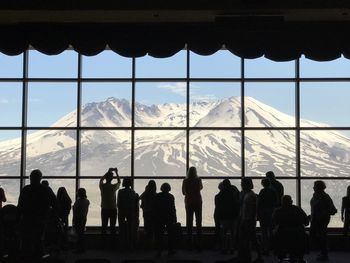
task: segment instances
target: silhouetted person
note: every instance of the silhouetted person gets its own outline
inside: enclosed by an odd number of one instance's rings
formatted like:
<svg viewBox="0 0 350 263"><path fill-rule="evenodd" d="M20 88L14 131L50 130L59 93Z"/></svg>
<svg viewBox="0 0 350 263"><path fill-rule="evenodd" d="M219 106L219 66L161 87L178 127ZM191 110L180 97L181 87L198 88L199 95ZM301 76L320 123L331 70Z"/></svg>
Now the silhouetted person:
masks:
<svg viewBox="0 0 350 263"><path fill-rule="evenodd" d="M2 203L7 201L4 189L1 187L0 188L0 209L1 209L3 205L4 204Z"/></svg>
<svg viewBox="0 0 350 263"><path fill-rule="evenodd" d="M202 199L200 191L203 189L202 180L198 177L196 167L190 167L186 177L183 181L182 186L182 192L185 197L186 221L187 232L189 245L192 246L193 219L195 214L196 222L197 244L197 248L201 249L200 248L201 237L202 227Z"/></svg>
<svg viewBox="0 0 350 263"><path fill-rule="evenodd" d="M328 225L330 221L331 215L335 215L337 213L337 209L335 207L332 200L326 192L325 194L326 184L322 181L319 180L314 182L314 193L312 198L310 202L311 206L311 220L310 233L313 239L318 242L321 252L318 256L316 260L323 261L328 260L327 235L327 231Z"/></svg>
<svg viewBox="0 0 350 263"><path fill-rule="evenodd" d="M51 193L52 196L55 196L56 199L56 196L49 184L50 183L46 180L42 180L41 183L42 185L48 188Z"/></svg>
<svg viewBox="0 0 350 263"><path fill-rule="evenodd" d="M160 188L161 192L156 195L155 206L155 210L157 211L156 218L156 243L158 252L158 256L160 256L162 251L164 247L164 240L163 240L165 229L168 234L168 254L175 254L174 247L174 238L173 227L177 221L175 203L175 198L171 193L170 195L171 187L168 183L163 183Z"/></svg>
<svg viewBox="0 0 350 263"><path fill-rule="evenodd" d="M76 251L77 253L81 253L85 251L85 231L87 219L88 211L90 203L88 199L87 198L86 190L83 188L79 188L77 194L77 198L73 206L73 226L77 235L77 244Z"/></svg>
<svg viewBox="0 0 350 263"><path fill-rule="evenodd" d="M56 199L52 191L47 187L41 184L40 183L42 176L41 170L33 170L30 175L30 185L25 186L22 190L19 197L18 206L21 219L22 241L22 248L24 253L33 256L41 256L43 253L43 236L49 210L56 207Z"/></svg>
<svg viewBox="0 0 350 263"><path fill-rule="evenodd" d="M218 248L221 248L222 246L221 228L220 222L219 211L220 207L217 207L217 199L223 187L223 183L221 181L218 185L219 193L215 195L214 202L215 207L214 208L214 213L213 217L214 217L215 230L215 234L216 244Z"/></svg>
<svg viewBox="0 0 350 263"><path fill-rule="evenodd" d="M235 237L236 237L236 232L238 220L240 209L240 195L239 191L235 186L230 183L229 179L225 179L222 183L222 188L218 195L215 198L215 206L217 211L217 215L220 222L221 230L222 228L223 241L222 246L223 252L229 252L233 253Z"/></svg>
<svg viewBox="0 0 350 263"><path fill-rule="evenodd" d="M138 205L139 197L136 193L132 188L132 182L131 178L125 178L122 184L123 188L118 192L117 203L118 211L119 209L118 215L118 219L120 232L120 236L122 243L120 244L124 245L124 248L131 249L134 247L136 241L137 233L139 209Z"/></svg>
<svg viewBox="0 0 350 263"><path fill-rule="evenodd" d="M144 225L145 232L148 239L152 241L154 237L155 233L155 218L156 212L155 207L156 189L157 191L156 183L154 180L150 180L145 188L145 190L141 195L140 197L141 201L141 207L143 211Z"/></svg>
<svg viewBox="0 0 350 263"><path fill-rule="evenodd" d="M346 235L347 237L350 224L350 186L348 186L347 189L347 194L346 196L342 198L341 215L341 219L344 224L343 229L343 233L345 237Z"/></svg>
<svg viewBox="0 0 350 263"><path fill-rule="evenodd" d="M262 235L262 241L263 253L268 254L270 249L273 225L272 222L272 215L276 207L277 201L277 197L276 193L270 186L270 181L267 177L261 180L263 188L259 193L258 198L258 207L257 214L261 229Z"/></svg>
<svg viewBox="0 0 350 263"><path fill-rule="evenodd" d="M279 259L282 260L289 254L291 262L305 262L303 258L306 250L306 244L307 240L306 236L305 227L310 223L306 214L300 207L293 205L293 199L288 195L282 197L282 202L281 207L276 209L273 215L273 221L276 228L276 232L274 238L274 245L276 254Z"/></svg>
<svg viewBox="0 0 350 263"><path fill-rule="evenodd" d="M20 219L18 208L14 205L7 204L0 211L0 224L1 228L0 237L1 244L0 249L0 255L8 255L9 258L13 258L17 256L20 245L19 227Z"/></svg>
<svg viewBox="0 0 350 263"><path fill-rule="evenodd" d="M64 234L65 240L68 230L69 224L69 220L68 220L71 209L72 203L70 196L69 196L65 187L60 187L57 192L57 214L59 218L62 222L64 226Z"/></svg>
<svg viewBox="0 0 350 263"><path fill-rule="evenodd" d="M110 168L105 175L101 178L99 182L99 186L101 194L101 211L102 231L101 229L102 234L105 234L108 226L108 220L110 223L110 233L115 235L116 230L115 226L116 226L117 215L116 192L120 186L120 179L118 173L118 168ZM113 170L116 174L117 178L117 183L112 184L113 176Z"/></svg>
<svg viewBox="0 0 350 263"><path fill-rule="evenodd" d="M241 181L241 185L242 189L240 197L240 210L239 235L238 258L238 262L242 263L246 263L251 262L251 255L252 247L255 247L259 260L261 259L261 255L259 246L257 241L256 234L256 221L257 201L257 197L253 190L253 183L251 178L244 177Z"/></svg>
<svg viewBox="0 0 350 263"><path fill-rule="evenodd" d="M281 198L283 197L284 193L284 188L282 184L276 178L274 172L270 171L269 170L266 174L266 179L267 177L270 181L270 186L276 193L277 198L276 207L279 207L281 204Z"/></svg>

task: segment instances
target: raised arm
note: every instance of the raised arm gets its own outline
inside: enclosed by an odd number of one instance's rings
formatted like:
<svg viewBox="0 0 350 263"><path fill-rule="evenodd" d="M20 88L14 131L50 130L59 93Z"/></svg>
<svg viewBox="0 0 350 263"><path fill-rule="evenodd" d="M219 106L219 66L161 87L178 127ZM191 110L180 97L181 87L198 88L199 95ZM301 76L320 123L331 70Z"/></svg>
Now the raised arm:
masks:
<svg viewBox="0 0 350 263"><path fill-rule="evenodd" d="M342 198L341 211L341 220L344 221L345 206L345 198Z"/></svg>

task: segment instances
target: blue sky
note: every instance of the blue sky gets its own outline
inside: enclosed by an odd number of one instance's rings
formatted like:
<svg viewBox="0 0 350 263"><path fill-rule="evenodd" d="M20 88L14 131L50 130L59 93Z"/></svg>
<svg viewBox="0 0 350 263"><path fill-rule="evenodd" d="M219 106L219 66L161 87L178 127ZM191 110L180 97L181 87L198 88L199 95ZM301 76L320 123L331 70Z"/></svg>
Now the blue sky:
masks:
<svg viewBox="0 0 350 263"><path fill-rule="evenodd" d="M336 83L309 83L301 83L301 117L315 121L327 123L333 126L350 126L350 83L346 82ZM48 83L29 83L28 98L28 125L39 126L48 126L69 112L76 109L76 102L77 86L76 82L66 83ZM210 56L200 56L190 52L190 77L195 78L239 78L241 74L240 69L240 59L226 51L220 51ZM30 51L29 58L29 78L76 78L78 55L73 51L68 51L56 56L47 56L35 51ZM105 51L94 57L83 57L82 72L82 77L103 78L130 78L132 73L132 59L122 57L111 51ZM246 96L251 96L283 112L294 115L295 107L294 97L295 91L295 83L262 83L246 83ZM136 78L186 78L186 51L181 51L172 57L163 59L157 59L148 56L136 59ZM149 105L169 102L178 103L185 103L186 82L171 82L164 80L164 82L158 82L136 83L136 101ZM22 83L16 83L0 82L0 126L19 126L21 122ZM259 58L252 60L245 60L245 76L254 78L277 77L293 78L295 68L294 61L288 62L274 62L264 58ZM343 58L328 62L316 62L302 58L300 61L301 77L350 77L350 61ZM131 100L131 83L127 82L117 83L84 83L82 91L82 102L102 101L111 96ZM191 100L213 100L233 96L240 96L240 83L226 82L191 82ZM0 77L21 78L23 74L22 69L22 55L10 57L0 54ZM17 132L0 132L0 140L17 136Z"/></svg>

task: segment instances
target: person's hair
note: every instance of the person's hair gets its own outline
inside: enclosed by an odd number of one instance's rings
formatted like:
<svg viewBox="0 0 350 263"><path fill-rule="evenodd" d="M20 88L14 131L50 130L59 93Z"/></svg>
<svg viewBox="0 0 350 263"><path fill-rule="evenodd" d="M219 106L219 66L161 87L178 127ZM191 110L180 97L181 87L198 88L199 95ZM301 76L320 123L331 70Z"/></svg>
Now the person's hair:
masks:
<svg viewBox="0 0 350 263"><path fill-rule="evenodd" d="M349 196L350 198L350 186L348 186L347 189L347 196Z"/></svg>
<svg viewBox="0 0 350 263"><path fill-rule="evenodd" d="M243 177L245 178L242 178L241 182L241 186L243 190L252 190L254 188L252 179L247 177Z"/></svg>
<svg viewBox="0 0 350 263"><path fill-rule="evenodd" d="M149 180L149 181L146 187L146 192L154 194L155 192L156 194L157 189L156 182L153 180Z"/></svg>
<svg viewBox="0 0 350 263"><path fill-rule="evenodd" d="M293 203L292 197L289 195L284 195L281 200L282 207L283 206L291 206Z"/></svg>
<svg viewBox="0 0 350 263"><path fill-rule="evenodd" d="M131 178L124 178L123 181L122 186L126 188L131 187L132 187L132 182Z"/></svg>
<svg viewBox="0 0 350 263"><path fill-rule="evenodd" d="M267 171L269 172L265 172L267 173L265 174L267 178L271 180L271 179L275 179L275 175L273 171Z"/></svg>
<svg viewBox="0 0 350 263"><path fill-rule="evenodd" d="M171 187L169 183L163 183L160 188L160 189L162 192L166 192L167 193L171 191Z"/></svg>
<svg viewBox="0 0 350 263"><path fill-rule="evenodd" d="M105 175L105 178L107 182L111 182L113 179L113 172L112 171L108 171Z"/></svg>
<svg viewBox="0 0 350 263"><path fill-rule="evenodd" d="M32 171L30 175L30 180L31 184L40 184L40 182L42 178L42 172L38 169L36 169Z"/></svg>
<svg viewBox="0 0 350 263"><path fill-rule="evenodd" d="M320 192L325 190L326 189L326 185L324 181L320 180L316 180L314 183L314 187L313 188L315 192Z"/></svg>
<svg viewBox="0 0 350 263"><path fill-rule="evenodd" d="M49 182L46 180L42 180L41 183L43 185L49 187Z"/></svg>
<svg viewBox="0 0 350 263"><path fill-rule="evenodd" d="M218 189L221 191L223 188L223 182L220 182L218 185Z"/></svg>
<svg viewBox="0 0 350 263"><path fill-rule="evenodd" d="M271 184L269 179L267 178L263 178L261 181L262 186L265 188L271 187L270 186Z"/></svg>
<svg viewBox="0 0 350 263"><path fill-rule="evenodd" d="M58 191L57 192L57 201L60 202L60 201L63 202L67 201L71 203L71 199L67 192L66 188L64 187L59 187Z"/></svg>
<svg viewBox="0 0 350 263"><path fill-rule="evenodd" d="M187 174L187 178L192 179L196 178L198 177L196 167L193 167L193 166L189 168Z"/></svg>
<svg viewBox="0 0 350 263"><path fill-rule="evenodd" d="M225 178L222 182L222 187L223 189L227 189L231 187L232 186L230 180L226 178L226 180Z"/></svg>
<svg viewBox="0 0 350 263"><path fill-rule="evenodd" d="M87 198L87 196L86 189L84 188L79 188L77 192L77 196L80 198Z"/></svg>

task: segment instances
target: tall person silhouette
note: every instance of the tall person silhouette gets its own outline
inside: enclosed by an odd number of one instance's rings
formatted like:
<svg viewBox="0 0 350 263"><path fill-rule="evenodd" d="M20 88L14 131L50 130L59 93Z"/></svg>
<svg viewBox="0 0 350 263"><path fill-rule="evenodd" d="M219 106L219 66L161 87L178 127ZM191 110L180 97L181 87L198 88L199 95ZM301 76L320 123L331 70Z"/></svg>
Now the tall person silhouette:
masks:
<svg viewBox="0 0 350 263"><path fill-rule="evenodd" d="M343 229L343 235L346 236L348 235L348 231L350 226L350 186L347 187L347 192L346 196L342 198L341 214L341 218L344 224Z"/></svg>
<svg viewBox="0 0 350 263"><path fill-rule="evenodd" d="M140 198L141 202L141 207L143 211L144 224L144 228L148 241L152 242L155 236L155 218L156 214L155 205L155 200L157 193L157 188L156 183L154 180L150 180L145 188L145 191L141 194Z"/></svg>
<svg viewBox="0 0 350 263"><path fill-rule="evenodd" d="M277 180L273 171L268 171L266 174L266 178L269 179L270 183L270 187L275 191L277 198L276 207L279 207L281 204L281 200L284 194L284 188L282 183Z"/></svg>
<svg viewBox="0 0 350 263"><path fill-rule="evenodd" d="M4 204L2 203L7 201L4 189L0 186L0 209L1 209L3 205Z"/></svg>

